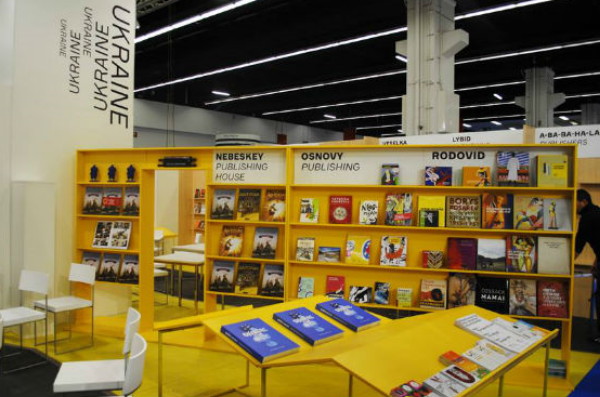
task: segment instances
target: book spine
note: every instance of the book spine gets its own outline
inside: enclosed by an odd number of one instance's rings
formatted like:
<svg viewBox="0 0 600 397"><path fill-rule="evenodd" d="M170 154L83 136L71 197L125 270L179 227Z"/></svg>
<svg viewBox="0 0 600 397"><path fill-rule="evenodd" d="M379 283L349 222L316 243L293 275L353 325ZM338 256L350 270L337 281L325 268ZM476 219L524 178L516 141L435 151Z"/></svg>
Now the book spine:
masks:
<svg viewBox="0 0 600 397"><path fill-rule="evenodd" d="M308 343L313 346L315 345L315 341L310 338L302 333L294 327L290 325L282 319L279 317L275 317L274 315L274 319L293 333Z"/></svg>

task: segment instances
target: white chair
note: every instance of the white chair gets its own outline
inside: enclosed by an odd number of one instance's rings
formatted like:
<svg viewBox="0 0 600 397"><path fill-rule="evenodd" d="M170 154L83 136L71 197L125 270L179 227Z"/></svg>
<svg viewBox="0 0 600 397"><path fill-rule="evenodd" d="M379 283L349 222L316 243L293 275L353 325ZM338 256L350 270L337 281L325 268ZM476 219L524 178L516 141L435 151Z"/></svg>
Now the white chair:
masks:
<svg viewBox="0 0 600 397"><path fill-rule="evenodd" d="M12 369L6 372L14 372L20 370L47 363L48 351L48 332L47 311L41 312L32 308L22 306L23 300L23 292L27 292L36 293L44 296L44 301L47 302L49 279L48 274L36 271L22 270L20 275L19 288L21 295L21 306L10 308L0 310L0 316L3 320L3 327L10 327L19 326L20 347L23 348L23 325L30 323L34 323L34 335L37 335L37 321L44 320L45 348L45 360L28 365Z"/></svg>
<svg viewBox="0 0 600 397"><path fill-rule="evenodd" d="M124 358L113 360L77 361L62 363L54 382L53 388L55 393L61 393L108 390L125 390L125 384L131 384L126 380L133 374L137 374L138 368L130 368L130 364L139 361L138 355L142 354L142 369L143 367L143 359L145 355L146 343L138 333L141 316L137 310L130 308L127 316L123 349ZM133 388L130 393L138 387Z"/></svg>
<svg viewBox="0 0 600 397"><path fill-rule="evenodd" d="M34 307L37 308L47 310L48 313L52 313L54 318L54 340L53 342L55 354L60 354L84 348L93 346L94 340L94 315L93 311L94 303L94 289L96 268L92 266L82 264L72 263L70 269L69 277L70 285L70 295L68 296L47 299L47 301L42 300L34 302ZM69 338L57 339L57 314L69 312L69 325L71 318L70 312L77 310L91 308L91 344L59 352L57 348L57 342L71 338L71 329L69 326ZM73 286L76 282L91 286L90 299L85 299L72 295L73 291Z"/></svg>

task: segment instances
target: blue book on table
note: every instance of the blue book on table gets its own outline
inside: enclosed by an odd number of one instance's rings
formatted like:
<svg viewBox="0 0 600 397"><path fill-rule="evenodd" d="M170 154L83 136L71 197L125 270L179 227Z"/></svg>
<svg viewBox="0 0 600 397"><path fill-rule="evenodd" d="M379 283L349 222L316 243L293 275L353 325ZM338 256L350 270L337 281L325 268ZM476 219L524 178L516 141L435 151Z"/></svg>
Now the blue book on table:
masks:
<svg viewBox="0 0 600 397"><path fill-rule="evenodd" d="M303 307L273 314L273 318L284 326L307 342L312 345L317 345L342 336L343 331L308 309Z"/></svg>
<svg viewBox="0 0 600 397"><path fill-rule="evenodd" d="M300 346L276 330L260 319L256 318L232 324L224 325L221 328L221 332L227 336L260 362L266 362L282 356L296 352Z"/></svg>
<svg viewBox="0 0 600 397"><path fill-rule="evenodd" d="M316 308L352 330L356 332L366 329L379 324L380 320L373 315L362 309L343 299L336 299L324 302L316 304Z"/></svg>

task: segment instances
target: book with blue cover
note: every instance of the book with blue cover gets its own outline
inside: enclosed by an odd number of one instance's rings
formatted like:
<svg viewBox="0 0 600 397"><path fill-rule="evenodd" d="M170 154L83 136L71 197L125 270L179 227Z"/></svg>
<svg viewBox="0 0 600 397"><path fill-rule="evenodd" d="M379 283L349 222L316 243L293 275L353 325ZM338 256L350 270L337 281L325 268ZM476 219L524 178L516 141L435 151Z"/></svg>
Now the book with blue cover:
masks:
<svg viewBox="0 0 600 397"><path fill-rule="evenodd" d="M240 322L221 326L221 332L228 337L252 356L262 363L275 359L282 356L294 353L298 350L300 346L270 326L265 322L259 318L255 318Z"/></svg>
<svg viewBox="0 0 600 397"><path fill-rule="evenodd" d="M343 299L335 299L329 301L323 302L316 305L317 310L321 311L340 323L345 326L356 332L378 325L380 321L378 318L364 310Z"/></svg>
<svg viewBox="0 0 600 397"><path fill-rule="evenodd" d="M318 345L343 336L343 331L308 309L304 307L299 308L273 314L274 319L311 345Z"/></svg>

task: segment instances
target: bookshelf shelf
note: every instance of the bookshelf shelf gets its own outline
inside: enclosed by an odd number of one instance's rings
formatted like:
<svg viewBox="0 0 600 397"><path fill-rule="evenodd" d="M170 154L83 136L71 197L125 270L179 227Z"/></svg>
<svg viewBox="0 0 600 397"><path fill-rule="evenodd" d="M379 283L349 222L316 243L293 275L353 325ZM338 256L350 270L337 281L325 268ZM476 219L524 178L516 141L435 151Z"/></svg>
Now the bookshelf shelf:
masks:
<svg viewBox="0 0 600 397"><path fill-rule="evenodd" d="M216 188L258 188L284 188L288 185L284 184L255 184L235 183L210 183L206 186Z"/></svg>
<svg viewBox="0 0 600 397"><path fill-rule="evenodd" d="M209 254L205 257L208 259L228 261L241 262L258 262L265 263L280 264L284 263L284 259L268 259L248 257L237 257L225 256L211 255Z"/></svg>
<svg viewBox="0 0 600 397"><path fill-rule="evenodd" d="M243 225L249 225L270 226L284 226L287 224L284 222L279 222L257 221L234 220L228 220L210 219L209 221L212 223L216 224L220 224Z"/></svg>
<svg viewBox="0 0 600 397"><path fill-rule="evenodd" d="M119 215L99 214L79 214L77 215L79 218L88 219L104 219L111 218L119 220L138 220L141 218L138 216Z"/></svg>
<svg viewBox="0 0 600 397"><path fill-rule="evenodd" d="M246 298L261 299L262 299L278 301L282 301L285 299L282 297L267 296L256 294L249 294L237 293L223 292L207 290L206 293L208 295L217 295Z"/></svg>
<svg viewBox="0 0 600 397"><path fill-rule="evenodd" d="M315 184L300 184L289 186L293 189L324 189L329 191L340 190L346 190L350 189L355 190L408 190L412 191L416 190L431 191L442 194L442 192L447 193L459 192L478 193L484 193L488 191L500 192L505 191L519 194L526 193L567 193L572 192L573 187L542 187L530 186L526 187L496 186L477 187L467 186L438 186L416 185L356 185L334 184L327 185Z"/></svg>
<svg viewBox="0 0 600 397"><path fill-rule="evenodd" d="M129 249L125 250L119 249L112 249L98 248L86 247L78 246L77 249L82 251L99 252L107 253L122 254L139 254L140 250L134 249Z"/></svg>
<svg viewBox="0 0 600 397"><path fill-rule="evenodd" d="M82 186L89 186L110 187L125 187L134 186L138 186L141 184L138 182L113 182L115 183L109 182L77 182L77 185Z"/></svg>

